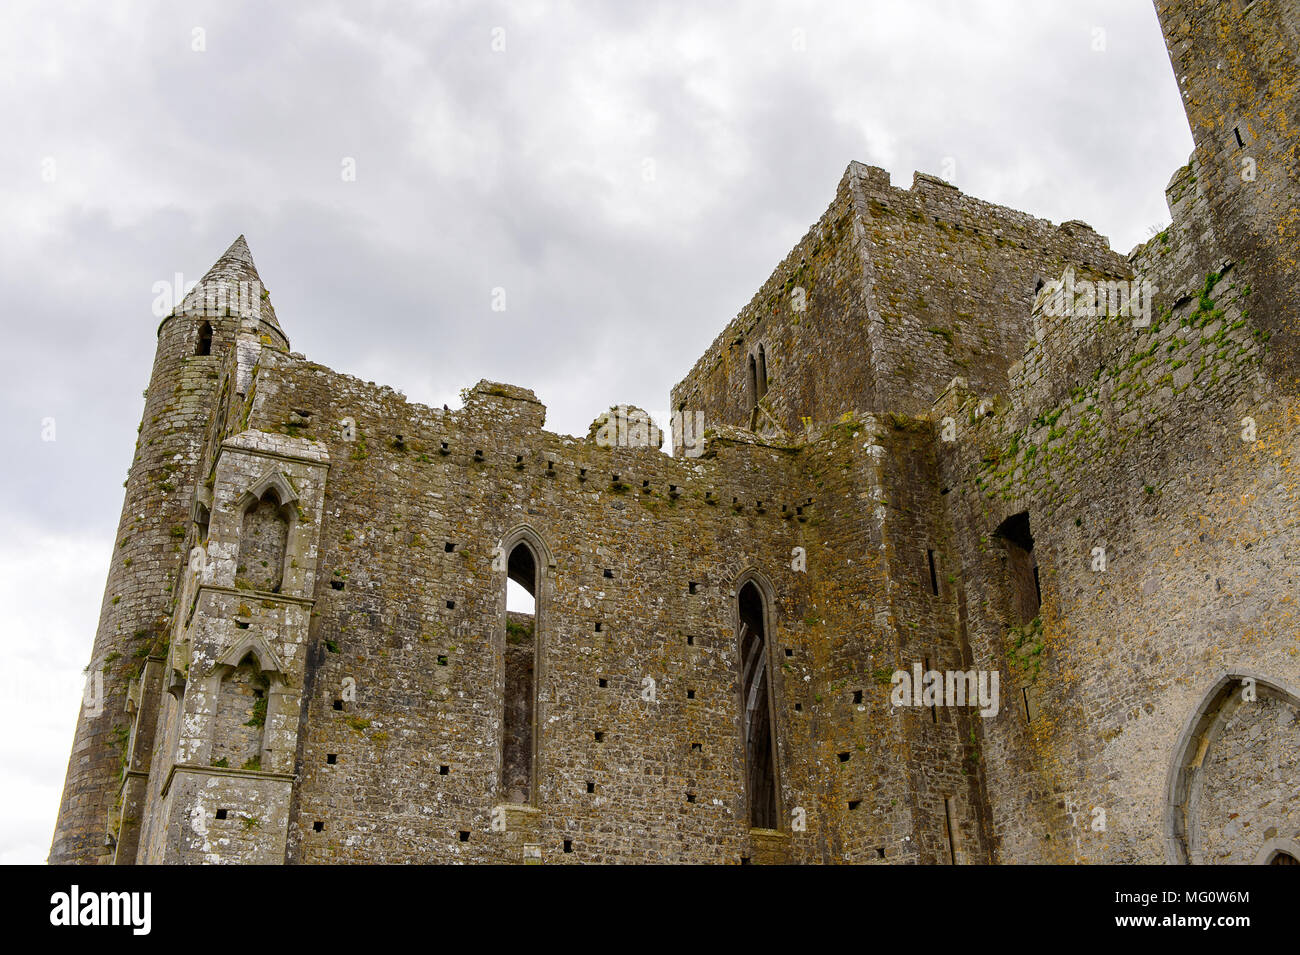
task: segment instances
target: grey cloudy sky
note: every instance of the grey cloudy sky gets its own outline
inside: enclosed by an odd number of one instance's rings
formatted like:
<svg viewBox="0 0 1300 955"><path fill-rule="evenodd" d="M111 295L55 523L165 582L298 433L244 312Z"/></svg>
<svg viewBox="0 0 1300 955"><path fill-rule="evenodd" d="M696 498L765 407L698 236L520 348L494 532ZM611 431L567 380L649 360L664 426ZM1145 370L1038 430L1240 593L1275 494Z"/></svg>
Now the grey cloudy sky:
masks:
<svg viewBox="0 0 1300 955"><path fill-rule="evenodd" d="M548 428L573 435L616 401L664 409L670 389L826 207L851 159L885 167L906 188L915 169L949 176L965 192L1054 220L1085 219L1124 253L1168 219L1162 188L1193 147L1153 8L1147 0L752 3L129 3L8 2L0 13L0 272L6 344L0 355L0 405L10 428L1 485L0 584L6 664L0 689L0 757L7 803L0 817L0 862L42 861L48 849L77 711L81 670L88 658L155 343L154 282L198 278L237 235L244 232L292 346L316 362L403 390L412 400L457 406L459 390L483 377L532 387L549 407ZM506 312L491 311L492 289L506 289ZM54 418L55 441L41 440L46 418ZM356 181L343 179L344 159L355 160Z"/></svg>

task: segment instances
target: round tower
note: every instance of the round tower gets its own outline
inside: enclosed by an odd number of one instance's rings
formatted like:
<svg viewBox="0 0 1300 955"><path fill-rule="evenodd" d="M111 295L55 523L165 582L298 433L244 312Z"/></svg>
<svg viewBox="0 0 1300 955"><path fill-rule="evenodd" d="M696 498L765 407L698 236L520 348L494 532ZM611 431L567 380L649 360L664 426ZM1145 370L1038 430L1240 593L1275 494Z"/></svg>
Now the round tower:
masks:
<svg viewBox="0 0 1300 955"><path fill-rule="evenodd" d="M50 864L115 862L119 806L126 783L147 774L149 744L134 745L139 693L130 691L147 658L161 653L174 607L174 587L184 560L184 545L196 513L194 506L204 442L216 405L224 364L229 360L241 327L256 331L263 345L288 351L288 342L278 325L242 234L158 327L156 352L134 455L125 485L126 491L101 610L49 860Z"/></svg>

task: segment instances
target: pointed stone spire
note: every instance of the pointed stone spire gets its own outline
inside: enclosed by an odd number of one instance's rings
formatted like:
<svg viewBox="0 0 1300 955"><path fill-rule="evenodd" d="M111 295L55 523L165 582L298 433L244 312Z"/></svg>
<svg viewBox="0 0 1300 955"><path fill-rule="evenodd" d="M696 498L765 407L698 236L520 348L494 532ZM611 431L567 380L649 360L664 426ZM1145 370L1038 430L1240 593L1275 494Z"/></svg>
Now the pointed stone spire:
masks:
<svg viewBox="0 0 1300 955"><path fill-rule="evenodd" d="M261 281L245 238L241 233L176 308L174 314L195 315L216 319L229 317L241 319L241 326L260 335L268 335L287 352L289 343L279 325L267 291Z"/></svg>

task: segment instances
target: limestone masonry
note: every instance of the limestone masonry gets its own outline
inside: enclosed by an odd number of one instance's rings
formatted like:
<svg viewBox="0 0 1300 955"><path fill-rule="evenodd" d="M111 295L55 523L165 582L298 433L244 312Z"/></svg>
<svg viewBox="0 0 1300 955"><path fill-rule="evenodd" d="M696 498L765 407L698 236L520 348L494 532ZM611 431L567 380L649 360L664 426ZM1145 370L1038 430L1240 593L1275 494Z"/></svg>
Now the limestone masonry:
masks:
<svg viewBox="0 0 1300 955"><path fill-rule="evenodd" d="M544 431L545 408L527 388L480 381L457 411L426 407L293 353L241 236L162 324L49 861L121 863L606 862L792 863L1295 862L1300 856L1300 323L1300 0L1157 0L1156 6L1197 148L1167 188L1172 225L1125 257L1082 221L1055 224L978 200L927 174L899 189L881 169L850 163L827 210L672 392L673 421L652 424L636 409L613 409L581 439ZM507 579L534 595L533 613L506 612Z"/></svg>

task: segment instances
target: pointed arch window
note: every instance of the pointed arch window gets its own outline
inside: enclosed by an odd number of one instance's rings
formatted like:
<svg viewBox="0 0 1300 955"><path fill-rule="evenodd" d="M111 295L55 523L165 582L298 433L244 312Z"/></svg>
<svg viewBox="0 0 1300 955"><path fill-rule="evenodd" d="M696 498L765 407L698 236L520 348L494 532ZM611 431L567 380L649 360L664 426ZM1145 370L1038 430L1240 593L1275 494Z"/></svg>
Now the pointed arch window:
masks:
<svg viewBox="0 0 1300 955"><path fill-rule="evenodd" d="M211 352L213 334L213 330L210 322L204 321L200 326L196 345L195 356L209 356Z"/></svg>
<svg viewBox="0 0 1300 955"><path fill-rule="evenodd" d="M536 805L537 796L539 735L538 688L547 602L545 595L548 569L552 563L547 549L538 536L528 528L518 528L503 540L500 555L505 571L502 583L504 612L502 729L499 798L505 804Z"/></svg>
<svg viewBox="0 0 1300 955"><path fill-rule="evenodd" d="M291 530L296 521L296 494L287 479L276 470L265 476L240 499L243 512L236 577L237 586L278 594L282 588Z"/></svg>
<svg viewBox="0 0 1300 955"><path fill-rule="evenodd" d="M775 734L773 730L770 669L769 664L767 598L754 579L742 583L737 595L738 632L741 673L741 724L745 761L745 789L751 828L778 829Z"/></svg>
<svg viewBox="0 0 1300 955"><path fill-rule="evenodd" d="M216 700L209 756L209 765L248 770L274 770L283 767L270 748L268 730L282 714L280 694L284 684L283 666L276 655L259 636L247 636L222 654L213 669L208 688Z"/></svg>

